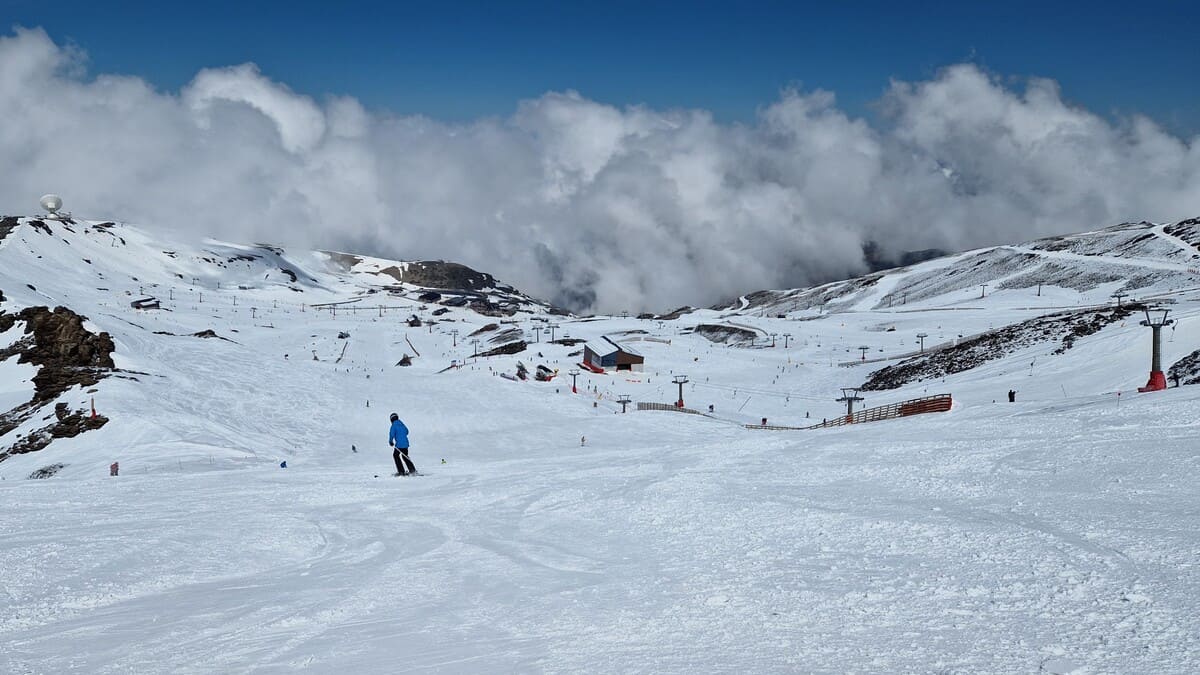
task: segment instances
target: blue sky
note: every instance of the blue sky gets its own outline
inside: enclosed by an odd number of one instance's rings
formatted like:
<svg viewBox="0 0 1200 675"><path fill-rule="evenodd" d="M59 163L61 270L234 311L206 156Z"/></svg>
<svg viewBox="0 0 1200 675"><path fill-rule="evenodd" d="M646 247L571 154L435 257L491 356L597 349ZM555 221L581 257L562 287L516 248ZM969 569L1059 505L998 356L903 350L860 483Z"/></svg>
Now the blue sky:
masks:
<svg viewBox="0 0 1200 675"><path fill-rule="evenodd" d="M1190 2L1091 3L973 2L737 3L566 2L562 3L222 2L83 2L71 0L0 0L0 25L42 26L57 42L77 45L89 55L90 71L137 75L170 92L187 83L199 69L255 61L267 76L309 95L350 94L372 108L452 120L510 114L517 101L571 88L603 103L710 109L721 121L748 121L785 86L829 89L850 114L867 115L890 79L924 80L948 64L970 61L1004 77L1042 76L1060 81L1065 97L1103 115L1144 112L1173 132L1190 135L1200 131L1200 48L1196 39L1200 5Z"/></svg>

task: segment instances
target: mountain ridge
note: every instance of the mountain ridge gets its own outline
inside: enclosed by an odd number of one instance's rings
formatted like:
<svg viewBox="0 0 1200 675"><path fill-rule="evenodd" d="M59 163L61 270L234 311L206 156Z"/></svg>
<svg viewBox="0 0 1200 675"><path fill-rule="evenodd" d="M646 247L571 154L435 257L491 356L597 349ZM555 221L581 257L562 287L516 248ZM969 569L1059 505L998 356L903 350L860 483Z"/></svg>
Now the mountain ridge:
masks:
<svg viewBox="0 0 1200 675"><path fill-rule="evenodd" d="M994 290L1023 289L1054 285L1086 292L1107 284L1114 284L1111 292L1160 291L1170 289L1176 273L1184 273L1200 285L1200 217L1171 223L1129 222L1091 231L1048 237L1014 245L1000 245L950 254L903 267L875 272L857 277L809 287L758 291L744 295L734 302L718 304L713 309L728 311L799 312L828 306L829 311L856 309L880 309L940 298L961 291L981 290L985 284ZM869 291L887 286L887 291L871 298Z"/></svg>

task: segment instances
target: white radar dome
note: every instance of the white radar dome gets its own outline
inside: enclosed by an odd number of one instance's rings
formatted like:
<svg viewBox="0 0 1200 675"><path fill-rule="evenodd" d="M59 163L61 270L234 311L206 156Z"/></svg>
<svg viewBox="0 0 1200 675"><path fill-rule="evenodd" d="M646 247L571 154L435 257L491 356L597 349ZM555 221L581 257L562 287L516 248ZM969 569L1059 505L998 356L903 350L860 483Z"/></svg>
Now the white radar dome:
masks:
<svg viewBox="0 0 1200 675"><path fill-rule="evenodd" d="M63 203L61 197L55 194L47 194L41 197L40 202L41 206L49 213L53 214L61 209Z"/></svg>

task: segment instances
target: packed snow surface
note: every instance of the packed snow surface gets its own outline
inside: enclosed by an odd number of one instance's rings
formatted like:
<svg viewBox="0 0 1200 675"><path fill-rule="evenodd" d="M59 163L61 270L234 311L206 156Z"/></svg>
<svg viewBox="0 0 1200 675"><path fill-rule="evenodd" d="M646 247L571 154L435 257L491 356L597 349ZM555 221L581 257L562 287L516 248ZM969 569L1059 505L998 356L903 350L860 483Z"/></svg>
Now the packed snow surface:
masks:
<svg viewBox="0 0 1200 675"><path fill-rule="evenodd" d="M928 349L1050 312L1110 302L1110 286L1083 291L1051 286L965 294L960 288L889 309L875 307L896 279L847 311L727 314L704 309L672 321L555 317L533 304L511 318L531 345L521 354L475 360L471 331L498 320L458 306L435 318L414 289L382 291L397 280L330 263L327 254L246 248L252 260L236 259L231 245L166 243L134 227L49 224L51 235L23 223L0 244L1 309L64 304L113 336L120 373L59 398L74 410L95 403L108 425L0 463L0 666L2 672L873 672L1189 673L1200 659L1200 386L1138 395L1149 367L1149 331L1132 320L1110 325L1057 356L1050 341L951 376L865 396L868 407L941 392L955 395L953 411L817 431L749 430L744 424L806 425L844 413L837 396L927 337ZM1164 368L1198 347L1196 281L1182 271L1144 291L1170 302L1177 329L1164 332ZM547 344L549 323L559 337L626 342L647 359L644 373L579 374L577 395L567 374L583 345ZM386 432L392 410L407 423L419 477L395 477ZM753 347L723 346L686 332L697 323L749 326L762 335ZM32 392L32 368L0 362L0 404L19 403ZM615 398L674 403L678 374L686 374L685 404L712 416L621 409ZM518 360L560 370L552 382L509 381ZM26 480L30 473L55 462L67 465L49 480ZM129 302L147 295L162 300L162 310L135 310ZM0 438L7 448L29 425Z"/></svg>

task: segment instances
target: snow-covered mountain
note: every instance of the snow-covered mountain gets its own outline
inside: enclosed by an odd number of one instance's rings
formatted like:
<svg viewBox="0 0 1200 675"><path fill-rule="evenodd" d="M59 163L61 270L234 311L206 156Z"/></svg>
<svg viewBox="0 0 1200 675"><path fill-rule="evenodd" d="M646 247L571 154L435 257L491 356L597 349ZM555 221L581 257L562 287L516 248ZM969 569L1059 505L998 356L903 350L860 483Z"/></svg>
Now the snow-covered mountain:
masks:
<svg viewBox="0 0 1200 675"><path fill-rule="evenodd" d="M1200 285L1200 219L1191 219L1172 224L1126 223L1091 232L1046 238L1018 245L997 246L938 258L904 268L882 271L857 278L809 288L778 291L761 291L744 296L735 303L718 309L775 313L791 313L823 307L826 311L884 309L932 300L942 305L966 304L990 291L1039 289L1048 286L1078 291L1083 295L1103 301L1117 291L1129 296L1155 296L1185 287Z"/></svg>
<svg viewBox="0 0 1200 675"><path fill-rule="evenodd" d="M486 275L448 263L407 263L354 255L213 242L115 223L0 219L0 630L0 669L6 672L423 671L1189 672L1200 659L1199 525L1200 386L1137 394L1150 369L1149 331L1137 322L1147 304L1168 308L1175 322L1163 332L1163 363L1190 381L1200 347L1196 220L1170 225L1130 224L1078 235L958 254L817 288L752 294L730 307L676 312L656 318L571 317ZM843 388L866 384L860 406L877 407L942 392L954 395L952 411L818 430L774 431L841 417ZM646 359L643 371L570 374L586 341L605 337ZM387 416L394 410L407 422L420 478L392 478ZM549 382L510 379L520 363L559 371ZM681 394L692 416L619 403L674 403Z"/></svg>
<svg viewBox="0 0 1200 675"><path fill-rule="evenodd" d="M393 319L407 327L422 323L418 315L450 322L462 315L496 317L566 315L564 311L528 297L485 273L444 261L394 261L336 252L308 251L291 252L269 244L240 245L213 241L166 241L144 230L110 222L6 217L0 220L4 267L0 292L7 288L7 307L0 307L0 331L8 335L1 353L12 372L0 413L0 460L42 449L57 439L101 428L109 417L90 413L94 394L100 394L98 381L108 377L142 384L144 378L173 378L172 366L182 366L192 355L155 362L153 355L174 353L171 338L219 338L230 344L242 344L238 334L256 328L270 332L289 314L359 315ZM321 359L321 350L335 351L350 344L333 336L314 335L306 342L284 343L296 358ZM139 423L165 428L188 422L169 409L162 414L139 412ZM219 317L240 315L250 323L235 327ZM57 405L55 419L47 420L41 412ZM73 388L83 390L63 401L62 395ZM345 353L325 356L338 363Z"/></svg>

